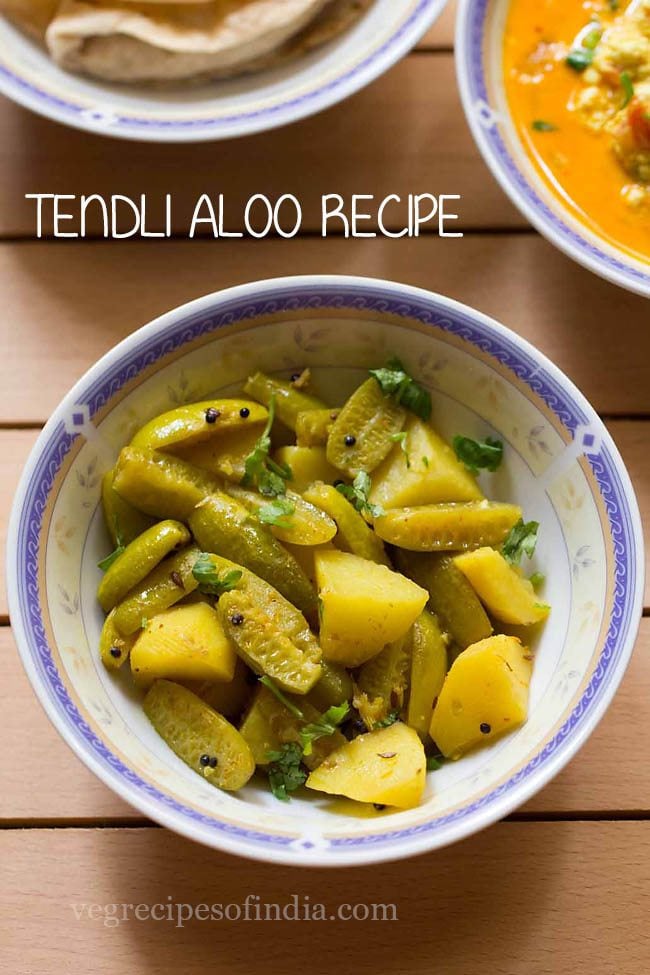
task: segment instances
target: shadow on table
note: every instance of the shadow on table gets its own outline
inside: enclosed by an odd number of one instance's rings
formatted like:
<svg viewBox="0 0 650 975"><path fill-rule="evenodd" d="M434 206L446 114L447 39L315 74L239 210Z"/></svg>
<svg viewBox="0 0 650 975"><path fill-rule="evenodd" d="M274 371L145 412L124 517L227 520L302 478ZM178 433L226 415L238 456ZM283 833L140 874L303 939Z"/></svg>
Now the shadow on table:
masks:
<svg viewBox="0 0 650 975"><path fill-rule="evenodd" d="M341 870L313 870L258 864L218 854L158 829L142 829L128 845L132 855L137 842L137 866L115 855L120 845L101 844L102 860L97 866L115 903L214 904L243 906L248 894L260 899L251 904L290 904L295 896L303 914L307 904L325 903L328 916L338 911L342 905L395 905L397 921L219 921L188 920L179 928L175 922L130 921L109 929L104 941L111 957L129 958L133 971L146 975L202 971L209 967L234 975L262 971L267 975L283 975L287 972L397 973L464 972L492 971L495 958L514 965L497 971L517 971L517 957L531 957L526 945L533 936L537 941L557 880L555 874L562 859L563 830L553 830L553 857L541 857L539 843L531 850L528 842L537 826L530 824L503 824L454 847L400 863Z"/></svg>

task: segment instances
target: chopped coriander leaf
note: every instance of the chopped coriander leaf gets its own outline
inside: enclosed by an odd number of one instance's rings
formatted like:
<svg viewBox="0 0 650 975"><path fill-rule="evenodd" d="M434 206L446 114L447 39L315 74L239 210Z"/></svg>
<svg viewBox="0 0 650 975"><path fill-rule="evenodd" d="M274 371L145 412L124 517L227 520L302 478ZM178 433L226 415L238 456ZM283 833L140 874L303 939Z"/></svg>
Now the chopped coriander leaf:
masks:
<svg viewBox="0 0 650 975"><path fill-rule="evenodd" d="M502 548L502 553L508 562L512 564L519 564L524 554L530 559L535 551L538 538L539 523L534 521L525 522L521 519L513 528L504 542Z"/></svg>
<svg viewBox="0 0 650 975"><path fill-rule="evenodd" d="M545 577L544 573L536 572L530 577L530 581L534 589L538 589L544 582L546 577Z"/></svg>
<svg viewBox="0 0 650 975"><path fill-rule="evenodd" d="M623 71L620 75L620 81L623 92L624 99L621 107L623 108L627 107L634 97L635 91L633 83L630 75L627 71Z"/></svg>
<svg viewBox="0 0 650 975"><path fill-rule="evenodd" d="M583 49L573 49L566 58L567 65L577 72L583 72L592 63L595 52Z"/></svg>
<svg viewBox="0 0 650 975"><path fill-rule="evenodd" d="M422 457L422 462L425 468L429 468L430 464L430 460L429 459L426 455Z"/></svg>
<svg viewBox="0 0 650 975"><path fill-rule="evenodd" d="M97 563L98 567L105 572L110 568L117 559L125 550L126 546L120 543L119 543L112 553L102 560Z"/></svg>
<svg viewBox="0 0 650 975"><path fill-rule="evenodd" d="M355 478L352 486L341 483L336 488L356 509L362 515L366 514L374 518L379 517L384 514L384 510L380 506L369 503L368 497L372 486L370 476L364 471L360 471Z"/></svg>
<svg viewBox="0 0 650 975"><path fill-rule="evenodd" d="M209 553L202 553L197 559L192 570L193 577L199 584L199 590L206 595L219 596L226 592L233 590L241 579L243 574L241 570L236 569L228 570L221 577L215 566Z"/></svg>
<svg viewBox="0 0 650 975"><path fill-rule="evenodd" d="M478 442L463 436L454 436L453 441L454 450L458 458L468 469L472 474L478 474L480 469L485 469L494 473L500 467L503 457L503 443L488 436L484 442Z"/></svg>
<svg viewBox="0 0 650 975"><path fill-rule="evenodd" d="M411 465L410 456L407 445L407 441L408 435L406 431L402 431L391 435L391 440L400 444L400 447L404 455L407 469L410 469Z"/></svg>
<svg viewBox="0 0 650 975"><path fill-rule="evenodd" d="M245 472L241 483L246 486L253 485L257 487L260 493L268 497L276 497L285 493L287 481L292 479L292 470L287 464L278 464L269 457L271 446L271 432L275 415L275 397L272 396L269 405L269 414L267 423L263 432L252 451L245 459L244 468Z"/></svg>
<svg viewBox="0 0 650 975"><path fill-rule="evenodd" d="M399 711L395 710L389 713L386 717L382 719L374 725L375 729L380 728L385 728L390 726L398 721L400 717Z"/></svg>
<svg viewBox="0 0 650 975"><path fill-rule="evenodd" d="M289 710L291 714L299 720L304 721L304 714L277 686L271 678L263 675L260 679L260 683L273 693L276 698Z"/></svg>
<svg viewBox="0 0 650 975"><path fill-rule="evenodd" d="M285 802L289 801L290 793L294 792L304 784L308 774L302 764L302 749L296 742L282 744L281 750L268 752L267 758L270 763L268 769L269 782L273 795L278 799Z"/></svg>
<svg viewBox="0 0 650 975"><path fill-rule="evenodd" d="M287 498L282 496L279 496L272 501L264 505L258 510L257 515L258 519L261 523L287 529L291 528L291 516L296 512L295 504Z"/></svg>
<svg viewBox="0 0 650 975"><path fill-rule="evenodd" d="M578 36L574 45L570 51L566 59L567 65L577 72L582 73L592 64L596 49L602 36L602 28L597 24L592 25L588 25Z"/></svg>
<svg viewBox="0 0 650 975"><path fill-rule="evenodd" d="M438 755L434 756L428 756L426 764L427 771L435 771L440 769L443 765L443 755Z"/></svg>
<svg viewBox="0 0 650 975"><path fill-rule="evenodd" d="M411 412L427 422L430 418L432 409L431 397L428 391L407 374L400 360L396 358L392 358L383 369L370 370L370 375L377 380L384 394L392 398Z"/></svg>
<svg viewBox="0 0 650 975"><path fill-rule="evenodd" d="M341 705L331 707L315 722L306 725L300 732L300 740L303 750L303 754L307 756L311 755L313 750L313 743L321 738L330 736L335 733L339 726L348 715L350 708L349 702L345 701Z"/></svg>
<svg viewBox="0 0 650 975"><path fill-rule="evenodd" d="M141 629L146 629L148 625L149 621L147 617L143 616L141 619Z"/></svg>
<svg viewBox="0 0 650 975"><path fill-rule="evenodd" d="M537 132L550 132L557 131L558 127L554 124L544 120L540 119L534 119L531 125L532 129Z"/></svg>

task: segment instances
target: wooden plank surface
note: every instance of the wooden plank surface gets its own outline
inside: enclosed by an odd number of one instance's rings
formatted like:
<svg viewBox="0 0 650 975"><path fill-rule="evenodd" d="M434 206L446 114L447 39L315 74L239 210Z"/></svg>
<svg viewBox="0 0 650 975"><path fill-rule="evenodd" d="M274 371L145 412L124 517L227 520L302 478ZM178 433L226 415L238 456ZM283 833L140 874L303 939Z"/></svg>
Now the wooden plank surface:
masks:
<svg viewBox="0 0 650 975"><path fill-rule="evenodd" d="M457 6L456 0L448 0L445 8L437 20L424 37L418 46L419 49L443 50L453 48L456 12Z"/></svg>
<svg viewBox="0 0 650 975"><path fill-rule="evenodd" d="M0 751L0 781L4 782L0 795L0 823L42 823L125 820L142 818L90 773L65 745L42 711L25 676L8 626L0 629L0 654L4 662L3 727L5 738L21 745ZM629 671L608 713L586 746L566 769L523 809L528 814L575 815L650 812L650 776L645 737L631 733L632 721L635 728L640 726L650 699L650 620L645 618ZM34 778L27 770L38 768L38 788L34 788Z"/></svg>
<svg viewBox="0 0 650 975"><path fill-rule="evenodd" d="M451 54L418 54L406 58L365 90L321 114L288 127L237 140L187 146L131 143L126 153L123 142L65 128L30 113L0 97L0 184L3 204L0 210L0 236L34 236L36 227L34 203L23 198L26 193L123 194L138 199L145 190L149 200L149 229L160 229L159 206L165 192L174 195L174 229L186 235L194 206L202 193L225 196L228 227L241 227L245 202L256 192L275 198L289 191L299 198L304 208L304 228L320 231L320 201L322 193L373 194L380 200L389 194L429 193L461 194L459 210L464 227L523 227L527 223L510 203L482 163L466 123L460 103ZM89 221L88 232L101 233L101 224ZM71 222L62 229L73 231Z"/></svg>
<svg viewBox="0 0 650 975"><path fill-rule="evenodd" d="M439 291L489 313L534 343L574 380L601 413L650 413L648 304L643 298L621 291L575 265L536 235L480 235L458 240L379 240L305 239L294 241L116 243L41 243L0 244L0 289L5 309L0 321L0 359L3 363L3 382L0 388L0 424L42 422L82 373L116 342L153 317L185 301L211 291L245 281L291 273L348 273L393 279Z"/></svg>
<svg viewBox="0 0 650 975"><path fill-rule="evenodd" d="M6 832L0 838L5 880L0 897L0 952L5 972L35 975L47 972L82 972L86 975L205 975L243 975L262 970L269 975L305 972L324 973L343 966L363 975L387 971L425 975L438 968L448 975L566 975L581 971L602 975L639 975L649 970L650 938L647 922L647 893L650 880L650 823L592 823L502 824L460 845L403 863L333 872L252 864L211 852L157 829L85 830ZM233 905L228 914L242 913L247 894L261 899L248 904L272 904L325 905L325 915L336 915L343 905L394 905L395 921L263 922L190 920L177 927L178 905L183 919L199 904L214 905ZM141 918L157 903L159 916L169 911L172 921L128 920L113 927L104 920L113 913L133 918L137 904Z"/></svg>

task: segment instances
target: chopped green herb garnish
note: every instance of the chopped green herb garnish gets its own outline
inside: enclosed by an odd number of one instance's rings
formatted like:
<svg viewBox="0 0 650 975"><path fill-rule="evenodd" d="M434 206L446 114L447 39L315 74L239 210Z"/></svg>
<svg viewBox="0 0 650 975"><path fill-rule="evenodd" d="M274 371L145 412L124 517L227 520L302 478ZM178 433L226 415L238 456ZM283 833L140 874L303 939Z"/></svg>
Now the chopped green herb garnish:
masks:
<svg viewBox="0 0 650 975"><path fill-rule="evenodd" d="M494 473L500 467L503 457L503 443L488 436L484 442L477 442L468 437L456 436L453 440L453 445L456 455L472 474L478 474L480 469L485 469Z"/></svg>
<svg viewBox="0 0 650 975"><path fill-rule="evenodd" d="M370 476L364 471L360 471L355 478L352 486L344 484L338 484L337 489L356 509L360 514L367 514L373 518L379 517L385 513L381 506L372 504L369 502L368 498L372 485Z"/></svg>
<svg viewBox="0 0 650 975"><path fill-rule="evenodd" d="M148 625L149 621L147 617L143 616L141 619L141 629L146 629Z"/></svg>
<svg viewBox="0 0 650 975"><path fill-rule="evenodd" d="M400 718L400 714L398 710L394 710L389 713L386 717L375 723L374 728L385 728L390 726L397 722Z"/></svg>
<svg viewBox="0 0 650 975"><path fill-rule="evenodd" d="M608 5L611 11L615 12L619 10L620 4L619 5L619 0L608 0Z"/></svg>
<svg viewBox="0 0 650 975"><path fill-rule="evenodd" d="M428 391L407 374L400 360L396 358L392 358L383 369L370 370L370 375L378 381L384 395L388 396L425 421L429 421L432 411L432 404L430 395Z"/></svg>
<svg viewBox="0 0 650 975"><path fill-rule="evenodd" d="M570 51L566 59L567 66L580 73L584 71L592 64L596 49L602 36L602 30L600 25L596 24L589 29L586 29L579 34L573 47Z"/></svg>
<svg viewBox="0 0 650 975"><path fill-rule="evenodd" d="M270 677L266 676L262 676L258 681L263 685L274 694L274 695L290 712L296 718L301 721L305 720L303 712L281 691Z"/></svg>
<svg viewBox="0 0 650 975"><path fill-rule="evenodd" d="M534 589L538 589L544 582L546 577L544 573L536 572L530 577L530 581Z"/></svg>
<svg viewBox="0 0 650 975"><path fill-rule="evenodd" d="M539 132L550 132L557 131L558 127L554 124L541 119L537 119L533 121L531 126L534 131Z"/></svg>
<svg viewBox="0 0 650 975"><path fill-rule="evenodd" d="M422 458L422 462L425 468L429 468L430 464L430 460L427 456L423 456Z"/></svg>
<svg viewBox="0 0 650 975"><path fill-rule="evenodd" d="M405 431L391 435L391 440L399 444L404 455L407 469L410 469L411 465L410 456L407 445L408 433Z"/></svg>
<svg viewBox="0 0 650 975"><path fill-rule="evenodd" d="M262 506L257 513L258 520L263 524L267 524L286 529L291 528L291 516L295 513L296 507L294 503L286 497L279 496L272 501Z"/></svg>
<svg viewBox="0 0 650 975"><path fill-rule="evenodd" d="M524 554L530 559L535 551L538 538L539 523L534 521L525 523L521 519L513 528L504 542L502 548L502 552L507 561L513 564L519 564Z"/></svg>
<svg viewBox="0 0 650 975"><path fill-rule="evenodd" d="M277 751L271 751L266 755L269 761L268 774L269 782L273 795L278 799L285 802L289 801L290 795L303 785L307 778L308 774L302 764L302 749L298 743L286 743Z"/></svg>
<svg viewBox="0 0 650 975"><path fill-rule="evenodd" d="M624 99L621 107L623 108L627 107L634 97L635 91L633 83L630 75L627 71L623 71L620 75L620 81L623 92Z"/></svg>
<svg viewBox="0 0 650 975"><path fill-rule="evenodd" d="M441 755L427 757L426 767L428 771L435 771L440 769L443 765L443 756Z"/></svg>
<svg viewBox="0 0 650 975"><path fill-rule="evenodd" d="M120 555L124 552L126 547L122 544L118 544L114 551L105 558L97 563L98 567L105 572L110 568Z"/></svg>
<svg viewBox="0 0 650 975"><path fill-rule="evenodd" d="M237 569L227 570L220 576L209 553L201 553L194 564L192 571L193 577L199 584L199 591L207 595L219 596L226 592L233 590L241 579L243 574L241 570Z"/></svg>
<svg viewBox="0 0 650 975"><path fill-rule="evenodd" d="M260 493L268 497L275 497L285 494L287 481L292 479L292 471L288 464L278 464L270 458L271 442L271 432L275 415L275 397L272 396L269 405L269 414L267 423L263 432L250 454L246 457L244 467L245 472L241 483L246 486L251 485L256 486Z"/></svg>
<svg viewBox="0 0 650 975"><path fill-rule="evenodd" d="M324 737L328 737L335 733L339 726L348 715L350 708L349 702L345 701L340 705L331 707L315 722L306 725L300 732L300 740L304 755L308 756L312 754L314 742Z"/></svg>

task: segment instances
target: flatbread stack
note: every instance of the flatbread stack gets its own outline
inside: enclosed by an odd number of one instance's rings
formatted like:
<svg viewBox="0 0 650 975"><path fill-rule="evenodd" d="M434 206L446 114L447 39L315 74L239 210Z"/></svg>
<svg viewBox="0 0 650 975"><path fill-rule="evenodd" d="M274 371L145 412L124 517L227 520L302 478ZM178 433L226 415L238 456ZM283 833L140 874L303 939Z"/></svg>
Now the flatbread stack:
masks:
<svg viewBox="0 0 650 975"><path fill-rule="evenodd" d="M176 0L170 3L159 0L0 0L0 10L24 29L41 38L52 57L62 68L107 81L133 83L173 82L231 77L276 66L320 46L346 30L365 13L375 0Z"/></svg>

